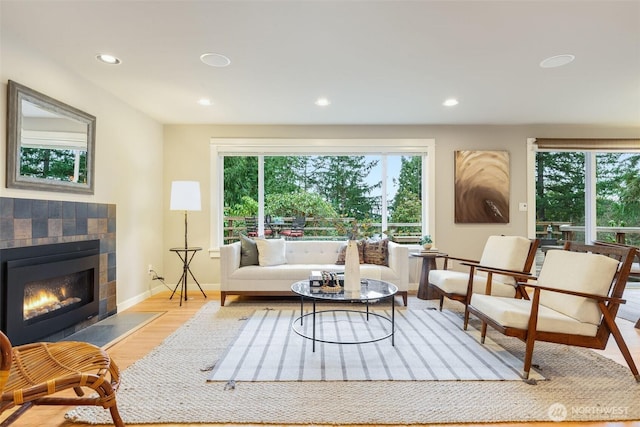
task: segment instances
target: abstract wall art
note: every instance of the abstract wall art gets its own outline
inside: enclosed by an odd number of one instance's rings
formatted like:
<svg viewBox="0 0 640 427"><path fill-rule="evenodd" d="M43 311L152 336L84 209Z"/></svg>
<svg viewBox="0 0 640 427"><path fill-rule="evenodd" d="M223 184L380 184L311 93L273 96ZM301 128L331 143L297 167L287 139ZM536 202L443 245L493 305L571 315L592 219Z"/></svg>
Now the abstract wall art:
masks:
<svg viewBox="0 0 640 427"><path fill-rule="evenodd" d="M455 151L455 223L509 223L509 153L505 151Z"/></svg>

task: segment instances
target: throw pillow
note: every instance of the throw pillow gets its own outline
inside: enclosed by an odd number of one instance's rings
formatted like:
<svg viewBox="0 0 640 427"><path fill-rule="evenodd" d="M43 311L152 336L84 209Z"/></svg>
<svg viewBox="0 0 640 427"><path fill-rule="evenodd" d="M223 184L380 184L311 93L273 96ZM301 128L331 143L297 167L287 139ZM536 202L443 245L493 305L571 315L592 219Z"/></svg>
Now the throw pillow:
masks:
<svg viewBox="0 0 640 427"><path fill-rule="evenodd" d="M258 252L258 260L260 266L272 266L286 264L286 248L284 239L256 239L256 241Z"/></svg>
<svg viewBox="0 0 640 427"><path fill-rule="evenodd" d="M388 247L389 239L383 239L376 241L366 241L364 244L364 262L367 264L371 264L388 266Z"/></svg>
<svg viewBox="0 0 640 427"><path fill-rule="evenodd" d="M345 265L347 243L345 242L340 248L338 254L338 258L335 265ZM365 264L364 257L364 242L361 240L357 241L357 245L359 256L359 264Z"/></svg>
<svg viewBox="0 0 640 427"><path fill-rule="evenodd" d="M258 251L257 246L255 241L243 235L240 235L241 248L241 252L240 267L255 265L259 265L258 258Z"/></svg>

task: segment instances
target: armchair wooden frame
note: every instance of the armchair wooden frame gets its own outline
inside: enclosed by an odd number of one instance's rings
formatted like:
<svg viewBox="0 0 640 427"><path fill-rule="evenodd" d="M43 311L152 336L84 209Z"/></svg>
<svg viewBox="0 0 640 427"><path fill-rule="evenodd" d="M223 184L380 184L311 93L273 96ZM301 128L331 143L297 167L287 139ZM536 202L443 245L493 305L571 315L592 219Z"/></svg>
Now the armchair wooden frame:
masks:
<svg viewBox="0 0 640 427"><path fill-rule="evenodd" d="M519 294L526 299L531 301L531 310L526 330L502 325L473 306L472 301L468 306L469 312L482 321L481 340L483 344L489 326L504 335L518 338L526 343L523 376L527 380L531 368L535 341L542 341L602 350L606 347L609 337L613 336L636 381L640 382L640 375L626 343L615 321L620 304L627 303L622 297L633 259L635 255L635 248L616 245L589 245L570 241L565 243L564 250L579 252L588 252L612 257L620 262L620 266L614 278L608 296L603 296L567 290L539 286L530 282L518 281L516 285L520 290ZM540 296L541 291L545 291L577 296L588 298L596 301L602 315L595 336L589 336L555 332L538 331L537 326ZM490 275L494 273L491 269L481 268ZM528 291L533 290L533 297L531 300ZM503 271L494 271L500 274L508 274Z"/></svg>
<svg viewBox="0 0 640 427"><path fill-rule="evenodd" d="M435 258L444 258L444 265L443 269L447 271L449 261L457 262L469 268L469 276L466 294L460 294L447 292L429 282L428 289L431 294L439 298L439 310L442 311L445 297L452 300L462 303L465 307L464 323L463 328L467 329L469 318L469 312L467 308L470 302L472 296L473 280L476 271L491 271L497 274L501 273L514 277L516 281L520 280L525 281L532 277L530 272L536 257L536 252L540 243L540 239L531 239L530 244L529 251L522 270L520 271L491 268L484 266L477 260L468 259L444 255ZM487 288L491 291L492 274L487 274ZM516 287L516 297L523 297L518 287Z"/></svg>
<svg viewBox="0 0 640 427"><path fill-rule="evenodd" d="M105 351L93 345L80 342L64 342L52 343L42 342L13 347L6 335L0 332L0 414L18 406L0 425L7 426L16 421L22 414L35 405L81 405L101 406L110 411L113 422L116 427L125 427L116 406L116 392L119 386L120 376L118 367ZM84 387L92 390L98 394L84 397ZM69 393L62 393L56 396L53 395L72 388L76 395Z"/></svg>

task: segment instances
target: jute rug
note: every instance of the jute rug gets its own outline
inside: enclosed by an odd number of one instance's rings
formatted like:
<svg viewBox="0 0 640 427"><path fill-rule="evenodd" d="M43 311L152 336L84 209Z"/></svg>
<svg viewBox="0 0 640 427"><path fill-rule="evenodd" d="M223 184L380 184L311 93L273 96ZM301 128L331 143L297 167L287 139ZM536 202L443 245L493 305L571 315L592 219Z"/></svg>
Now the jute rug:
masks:
<svg viewBox="0 0 640 427"><path fill-rule="evenodd" d="M221 309L218 302L210 302L195 316L148 355L123 372L122 383L117 399L123 419L127 424L170 423L374 424L401 424L540 421L563 419L570 421L640 419L640 385L636 383L628 369L589 350L544 343L537 343L533 361L547 380L533 385L520 381L318 381L244 382L206 382L213 364L219 360L248 317L257 311L266 309L294 309L298 304L272 301L250 303L235 302ZM107 410L83 407L72 410L66 415L69 420L93 424L111 424ZM490 332L490 337L521 360L524 346L520 341ZM425 308L427 302L411 298L409 304L410 309Z"/></svg>
<svg viewBox="0 0 640 427"><path fill-rule="evenodd" d="M431 380L521 380L522 362L489 339L484 345L480 344L478 331L472 328L466 334L460 330L460 318L450 311L440 312L426 309L396 310L394 346L390 338L362 345L316 343L316 351L312 352L312 341L303 338L291 329L294 322L297 331L309 337L313 336L313 322L309 315L302 324L295 319L301 314L298 310L258 310L246 321L237 337L214 368L210 381L280 381ZM316 314L316 337L325 341L346 343L361 342L388 336L391 331L390 310L372 310L368 319L358 306L355 311L343 310ZM536 372L531 378L543 379Z"/></svg>

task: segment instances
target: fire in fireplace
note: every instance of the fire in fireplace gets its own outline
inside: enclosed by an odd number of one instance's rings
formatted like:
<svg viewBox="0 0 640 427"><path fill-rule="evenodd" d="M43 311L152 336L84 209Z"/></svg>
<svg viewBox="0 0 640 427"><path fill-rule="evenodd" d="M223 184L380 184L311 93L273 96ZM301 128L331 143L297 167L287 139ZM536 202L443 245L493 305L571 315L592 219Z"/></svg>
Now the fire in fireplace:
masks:
<svg viewBox="0 0 640 427"><path fill-rule="evenodd" d="M50 280L42 280L28 283L24 286L23 317L24 321L29 321L33 319L53 313L55 315L56 310L65 310L89 298L87 283L90 283L90 272L86 269L85 271L68 275L57 277Z"/></svg>
<svg viewBox="0 0 640 427"><path fill-rule="evenodd" d="M0 252L1 279L0 288L4 297L0 308L2 312L0 318L2 329L15 345L34 341L70 327L82 321L98 314L99 294L99 240L5 249Z"/></svg>

